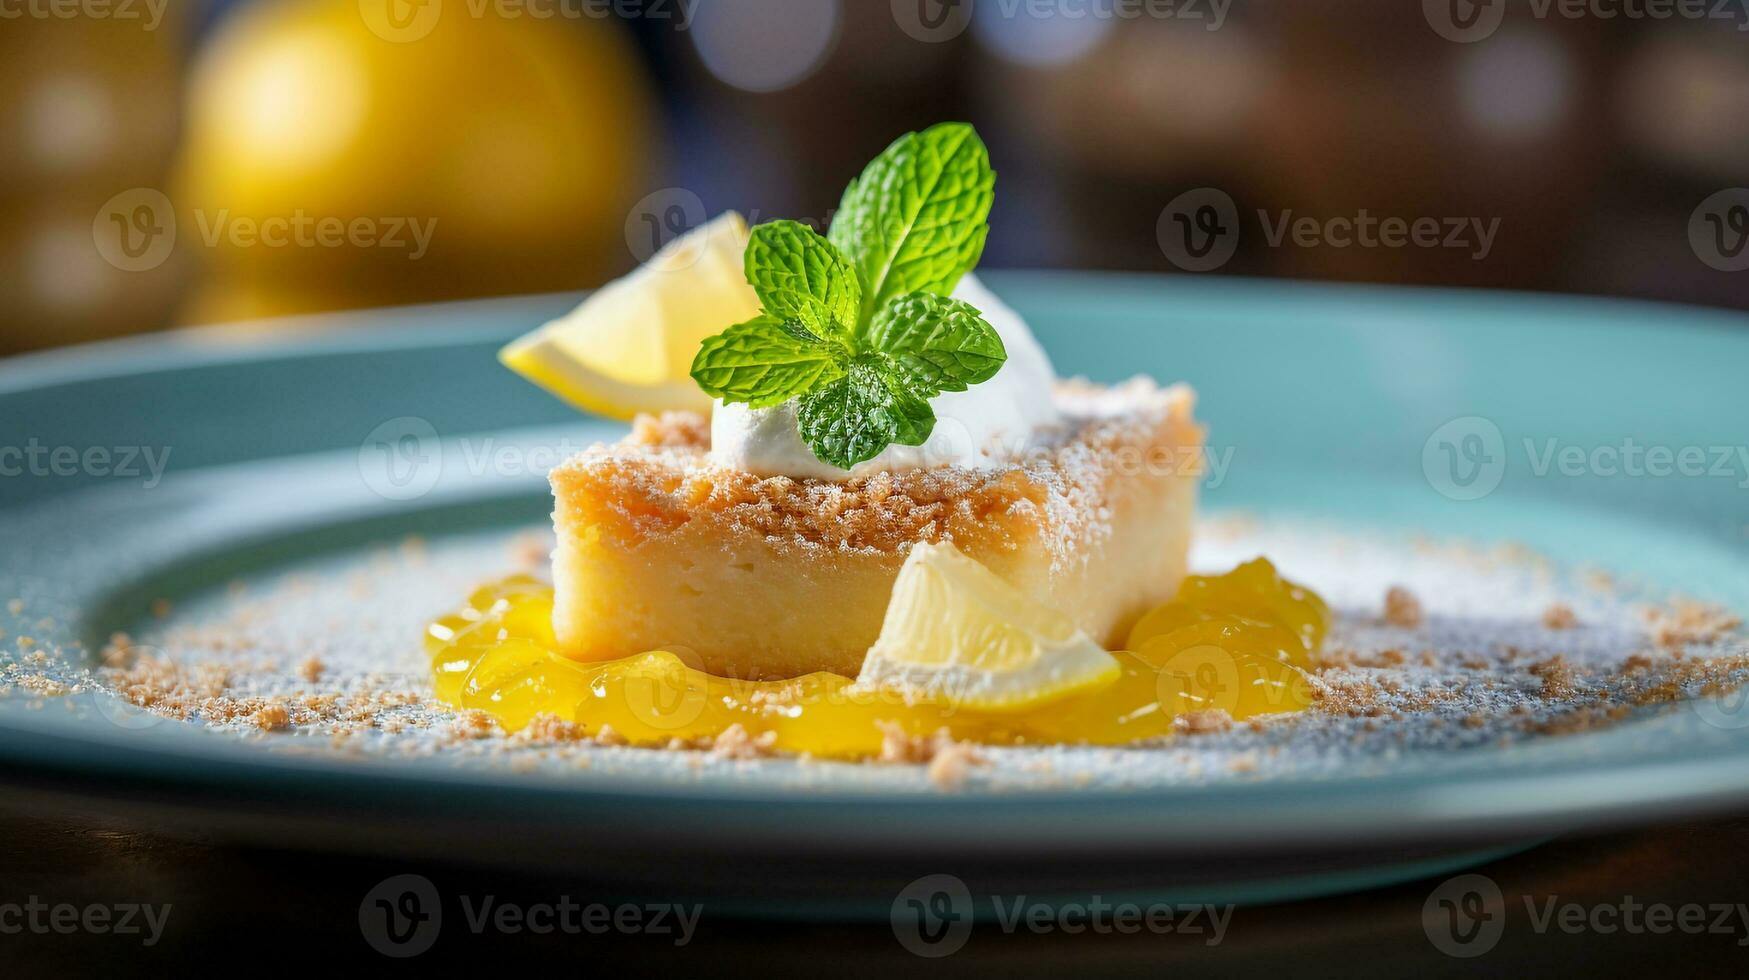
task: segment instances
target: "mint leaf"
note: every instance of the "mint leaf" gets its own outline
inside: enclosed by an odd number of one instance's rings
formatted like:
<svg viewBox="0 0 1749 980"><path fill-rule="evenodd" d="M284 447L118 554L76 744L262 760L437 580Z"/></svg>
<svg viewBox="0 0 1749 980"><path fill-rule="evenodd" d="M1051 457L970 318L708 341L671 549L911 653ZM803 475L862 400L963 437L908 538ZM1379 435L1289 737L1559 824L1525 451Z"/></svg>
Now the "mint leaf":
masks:
<svg viewBox="0 0 1749 980"><path fill-rule="evenodd" d="M860 314L861 285L850 262L828 240L799 222L783 220L759 225L751 233L744 259L744 273L760 300L764 313L780 320L799 322L818 338L848 340Z"/></svg>
<svg viewBox="0 0 1749 980"><path fill-rule="evenodd" d="M704 340L691 366L692 377L707 394L728 402L744 402L755 408L774 406L843 377L849 353L842 345L821 340L798 323L781 321L769 315L762 315Z"/></svg>
<svg viewBox="0 0 1749 980"><path fill-rule="evenodd" d="M949 122L899 138L848 187L827 238L792 220L772 222L753 229L743 269L761 304L762 315L705 340L694 360L691 374L705 392L724 401L765 408L796 398L799 435L819 459L846 470L896 444L923 445L937 421L928 400L945 391L960 391L994 377L1007 357L1000 338L975 307L947 295L982 255L995 180L985 147L969 125Z"/></svg>
<svg viewBox="0 0 1749 980"><path fill-rule="evenodd" d="M803 440L821 461L846 470L879 454L894 442L920 446L928 437L934 425L934 415L926 401L885 376L879 355L862 355L851 362L844 375L821 388L802 396L798 405L798 424Z"/></svg>
<svg viewBox="0 0 1749 980"><path fill-rule="evenodd" d="M877 312L867 331L869 345L886 354L907 377L910 386L930 397L942 391L963 391L994 376L1006 360L1006 351L998 334L973 306L963 301L933 293L918 292L895 298Z"/></svg>
<svg viewBox="0 0 1749 980"><path fill-rule="evenodd" d="M988 233L987 219L993 199L994 176L985 146L968 123L946 123L900 137L847 187L829 232L829 239L859 271L862 293L859 322L865 324L894 297L916 292L950 293L963 274L976 266Z"/></svg>

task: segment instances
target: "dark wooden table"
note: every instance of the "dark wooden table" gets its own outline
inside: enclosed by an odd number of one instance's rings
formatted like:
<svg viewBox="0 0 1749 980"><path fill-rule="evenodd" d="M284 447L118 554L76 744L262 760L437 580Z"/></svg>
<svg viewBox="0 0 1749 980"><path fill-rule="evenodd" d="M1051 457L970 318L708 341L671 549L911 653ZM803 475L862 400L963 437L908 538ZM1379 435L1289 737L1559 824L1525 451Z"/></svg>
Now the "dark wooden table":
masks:
<svg viewBox="0 0 1749 980"><path fill-rule="evenodd" d="M402 970L534 968L538 975L644 975L667 971L714 975L886 975L926 969L951 975L1115 975L1368 976L1517 975L1544 970L1588 974L1741 975L1749 963L1749 816L1658 826L1603 836L1559 840L1473 870L1497 883L1504 903L1497 943L1474 959L1449 957L1431 942L1422 911L1440 878L1357 894L1234 911L1222 941L1210 946L1208 934L1043 934L981 926L950 956L925 961L904 950L889 927L756 922L703 914L691 943L677 949L671 936L474 933L447 920L435 945L415 959L388 959L368 945L360 929L360 901L379 881L409 869L375 858L229 846L113 829L90 817L9 813L0 799L0 974L12 978L104 974L274 975L335 967ZM140 936L32 930L17 910L34 897L42 906L169 902L160 942L146 949ZM447 893L496 896L502 902L533 903L588 894L587 881L487 871L460 865L419 869ZM1670 907L1668 932L1644 929L1661 923L1658 906ZM1706 907L1682 928L1682 906Z"/></svg>

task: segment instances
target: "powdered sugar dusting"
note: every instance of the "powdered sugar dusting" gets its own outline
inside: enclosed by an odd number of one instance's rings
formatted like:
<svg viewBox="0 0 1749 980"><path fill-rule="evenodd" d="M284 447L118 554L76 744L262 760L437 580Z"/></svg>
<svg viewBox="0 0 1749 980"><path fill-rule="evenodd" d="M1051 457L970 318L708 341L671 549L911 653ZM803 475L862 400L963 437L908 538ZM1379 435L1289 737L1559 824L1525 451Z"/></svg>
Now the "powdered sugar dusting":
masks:
<svg viewBox="0 0 1749 980"><path fill-rule="evenodd" d="M419 638L424 621L454 606L473 585L522 567L533 551L525 532L388 544L173 600L100 656L10 643L0 661L0 698L30 704L95 699L105 715L149 735L153 724L198 727L267 751L442 760L454 766L585 781L609 776L669 783L755 782L802 791L873 788L1005 792L1072 787L1143 788L1389 773L1418 758L1485 767L1504 752L1658 718L1680 721L1697 738L1735 725L1732 702L1716 698L1749 680L1749 644L1727 614L1680 613L1694 632L1679 639L1660 634L1659 623L1687 608L1662 595L1623 591L1519 549L1396 539L1335 528L1223 518L1201 524L1193 564L1216 571L1260 553L1327 596L1338 614L1316 682L1320 700L1305 714L1231 725L1186 725L1184 735L1149 747L979 748L979 765L955 766L950 780L912 763L845 764L767 755L755 746L675 746L686 751L639 749L558 723L510 739L488 718L435 703ZM1415 594L1425 613L1419 626L1394 624L1385 618L1385 594L1393 585ZM1573 623L1550 629L1543 613L1557 602L1573 610Z"/></svg>

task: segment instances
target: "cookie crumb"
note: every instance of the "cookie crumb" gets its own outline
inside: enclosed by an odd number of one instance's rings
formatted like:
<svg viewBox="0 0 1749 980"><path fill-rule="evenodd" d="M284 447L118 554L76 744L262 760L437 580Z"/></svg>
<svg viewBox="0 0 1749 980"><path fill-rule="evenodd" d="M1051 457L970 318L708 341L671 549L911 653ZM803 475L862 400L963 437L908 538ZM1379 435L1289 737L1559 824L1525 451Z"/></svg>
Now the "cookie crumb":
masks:
<svg viewBox="0 0 1749 980"><path fill-rule="evenodd" d="M545 568L550 560L553 544L548 535L536 532L525 532L512 539L510 546L511 559L517 566L531 569Z"/></svg>
<svg viewBox="0 0 1749 980"><path fill-rule="evenodd" d="M1655 662L1649 657L1642 654L1632 654L1620 664L1619 673L1628 674L1650 670Z"/></svg>
<svg viewBox="0 0 1749 980"><path fill-rule="evenodd" d="M770 755L776 740L776 731L767 731L756 737L751 735L742 724L737 722L729 726L716 736L711 747L712 754L719 757L741 760L753 759Z"/></svg>
<svg viewBox="0 0 1749 980"><path fill-rule="evenodd" d="M630 744L628 740L609 724L603 724L596 733L594 739L596 743L606 746L622 746Z"/></svg>
<svg viewBox="0 0 1749 980"><path fill-rule="evenodd" d="M1678 600L1667 608L1648 609L1645 615L1654 642L1665 649L1678 648L1691 644L1713 643L1724 638L1741 625L1741 619L1722 608L1691 600Z"/></svg>
<svg viewBox="0 0 1749 980"><path fill-rule="evenodd" d="M962 746L968 751L976 754L970 743L963 743L955 740L949 729L944 727L927 736L912 736L897 723L877 720L876 724L882 735L882 746L878 761L885 763L930 764L941 754L957 746ZM950 767L957 764L951 762L943 765Z"/></svg>
<svg viewBox="0 0 1749 980"><path fill-rule="evenodd" d="M926 774L932 785L941 790L950 791L962 788L968 779L972 768L987 764L983 756L975 751L970 744L963 742L952 742L938 750L928 765Z"/></svg>
<svg viewBox="0 0 1749 980"><path fill-rule="evenodd" d="M1575 628L1578 624L1576 615L1571 607L1563 603L1555 603L1548 606L1543 612L1542 621L1545 627L1551 630L1566 630Z"/></svg>
<svg viewBox="0 0 1749 980"><path fill-rule="evenodd" d="M492 734L497 725L487 712L476 709L460 712L453 722L452 731L458 739L473 740L484 738Z"/></svg>
<svg viewBox="0 0 1749 980"><path fill-rule="evenodd" d="M1391 586L1386 593L1384 603L1384 620L1387 624L1404 628L1417 628L1422 625L1424 618L1423 608L1418 598L1406 588L1399 586Z"/></svg>
<svg viewBox="0 0 1749 980"><path fill-rule="evenodd" d="M1563 656L1558 655L1533 664L1529 668L1529 672L1541 680L1541 697L1551 700L1563 701L1572 699L1577 690L1576 680L1577 672Z"/></svg>
<svg viewBox="0 0 1749 980"><path fill-rule="evenodd" d="M311 683L318 682L326 669L326 665L319 657L311 656L303 661L299 667L299 675L305 680Z"/></svg>
<svg viewBox="0 0 1749 980"><path fill-rule="evenodd" d="M1226 710L1216 708L1205 710L1189 712L1179 715L1173 719L1174 730L1181 733L1194 735L1226 732L1232 729L1235 721Z"/></svg>
<svg viewBox="0 0 1749 980"><path fill-rule="evenodd" d="M585 736L584 730L581 725L552 713L542 712L531 718L527 725L512 737L518 741L541 743L560 743L581 741Z"/></svg>
<svg viewBox="0 0 1749 980"><path fill-rule="evenodd" d="M252 721L261 731L280 731L290 726L290 714L286 707L281 704L274 703L263 706L254 713Z"/></svg>

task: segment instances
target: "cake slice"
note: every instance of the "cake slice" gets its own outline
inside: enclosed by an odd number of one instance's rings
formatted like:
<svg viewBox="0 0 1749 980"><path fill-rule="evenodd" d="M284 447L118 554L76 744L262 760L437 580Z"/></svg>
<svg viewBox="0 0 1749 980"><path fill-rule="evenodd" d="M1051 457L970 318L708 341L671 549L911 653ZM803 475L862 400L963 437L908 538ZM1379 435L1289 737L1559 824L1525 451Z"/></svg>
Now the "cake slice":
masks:
<svg viewBox="0 0 1749 980"><path fill-rule="evenodd" d="M984 465L881 471L840 481L759 476L711 461L709 420L680 411L638 418L628 438L588 449L555 468L554 628L562 651L578 659L605 660L657 649L673 651L698 668L727 677L772 678L825 670L854 676L879 631L895 579L913 543L947 541L1112 648L1144 609L1171 596L1184 572L1204 443L1190 389L1138 379L1109 389L1073 381L1057 385L1053 395L1062 419Z"/></svg>

